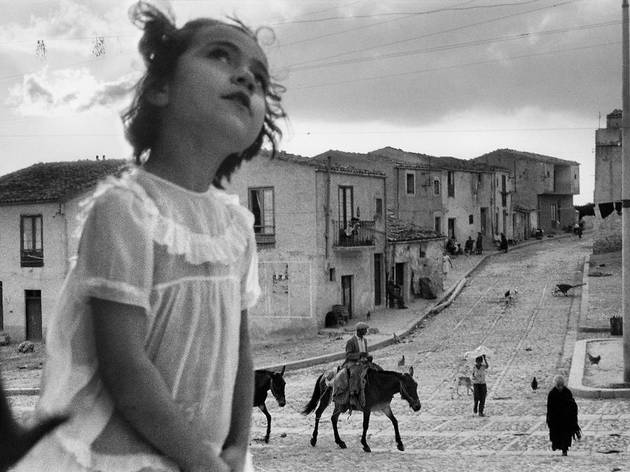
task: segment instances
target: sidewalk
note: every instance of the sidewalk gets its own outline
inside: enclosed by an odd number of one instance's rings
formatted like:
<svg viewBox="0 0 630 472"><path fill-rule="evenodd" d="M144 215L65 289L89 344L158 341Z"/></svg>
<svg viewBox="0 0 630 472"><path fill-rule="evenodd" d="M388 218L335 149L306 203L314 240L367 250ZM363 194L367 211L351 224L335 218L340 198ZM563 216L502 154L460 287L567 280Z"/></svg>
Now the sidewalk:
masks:
<svg viewBox="0 0 630 472"><path fill-rule="evenodd" d="M610 317L622 315L622 280L621 251L592 255L585 261L582 282L585 284L582 291L581 310L569 380L569 385L575 395L588 398L630 398L630 388L623 384L623 349L621 336L611 336ZM587 352L601 356L601 362L595 365L586 361Z"/></svg>

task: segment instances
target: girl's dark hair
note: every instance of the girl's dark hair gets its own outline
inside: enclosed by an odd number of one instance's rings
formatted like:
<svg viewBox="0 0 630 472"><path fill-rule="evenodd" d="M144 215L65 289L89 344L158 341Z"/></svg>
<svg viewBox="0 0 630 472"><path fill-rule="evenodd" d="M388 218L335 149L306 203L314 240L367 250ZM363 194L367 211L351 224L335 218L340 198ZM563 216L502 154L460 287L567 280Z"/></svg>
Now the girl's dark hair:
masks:
<svg viewBox="0 0 630 472"><path fill-rule="evenodd" d="M254 32L237 19L229 18L230 23L208 18L201 18L190 21L180 28L176 27L173 20L153 6L144 1L139 1L130 8L129 15L132 22L145 32L139 42L138 48L146 67L146 71L135 86L135 94L131 104L122 114L126 137L133 148L133 154L138 165L144 160L157 140L161 124L162 112L160 107L152 104L148 98L151 92L162 86L172 78L179 58L190 46L195 35L202 28L213 25L227 25L238 29L248 35L258 43L258 30ZM213 184L221 189L223 177L229 181L230 177L243 161L250 160L258 153L266 138L271 146L271 157L275 157L278 141L283 134L275 122L279 119L287 116L280 103L282 93L286 90L279 84L271 81L265 92L266 111L262 128L254 142L240 154L229 154L220 165L215 176Z"/></svg>

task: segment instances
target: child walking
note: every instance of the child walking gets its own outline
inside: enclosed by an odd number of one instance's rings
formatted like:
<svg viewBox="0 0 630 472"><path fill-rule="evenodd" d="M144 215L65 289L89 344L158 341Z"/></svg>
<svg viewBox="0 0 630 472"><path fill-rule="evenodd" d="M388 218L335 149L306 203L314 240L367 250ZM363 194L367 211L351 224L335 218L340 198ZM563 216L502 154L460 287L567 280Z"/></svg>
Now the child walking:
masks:
<svg viewBox="0 0 630 472"><path fill-rule="evenodd" d="M247 309L254 305L259 294L253 215L220 189L240 163L257 155L265 139L274 147L280 133L275 121L284 115L278 94L280 87L270 82L267 60L253 33L241 24L202 18L178 28L163 13L141 1L130 10L131 19L145 31L138 47L148 68L136 88L135 98L123 117L127 137L133 147L137 165L129 172L100 186L89 204L75 263L68 276L47 334L48 355L37 413L43 417L64 410L73 418L45 439L18 465L17 470L132 472L163 471L252 471L248 448L253 390L253 371L248 332Z"/></svg>
<svg viewBox="0 0 630 472"><path fill-rule="evenodd" d="M489 366L485 355L476 357L472 372L473 394L474 404L473 413L483 417L485 416L484 412L486 396L487 396L486 371Z"/></svg>

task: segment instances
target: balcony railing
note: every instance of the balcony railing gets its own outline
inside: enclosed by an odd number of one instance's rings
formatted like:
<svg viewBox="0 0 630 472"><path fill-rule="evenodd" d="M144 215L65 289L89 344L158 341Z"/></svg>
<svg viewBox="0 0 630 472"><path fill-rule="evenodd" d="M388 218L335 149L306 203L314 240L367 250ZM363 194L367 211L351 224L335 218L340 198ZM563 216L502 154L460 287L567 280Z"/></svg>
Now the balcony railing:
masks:
<svg viewBox="0 0 630 472"><path fill-rule="evenodd" d="M258 246L267 246L275 244L275 226L266 225L254 225L254 230L255 234L256 242Z"/></svg>
<svg viewBox="0 0 630 472"><path fill-rule="evenodd" d="M333 247L351 247L374 246L375 241L375 225L374 221L354 220L344 223L339 221L333 220Z"/></svg>

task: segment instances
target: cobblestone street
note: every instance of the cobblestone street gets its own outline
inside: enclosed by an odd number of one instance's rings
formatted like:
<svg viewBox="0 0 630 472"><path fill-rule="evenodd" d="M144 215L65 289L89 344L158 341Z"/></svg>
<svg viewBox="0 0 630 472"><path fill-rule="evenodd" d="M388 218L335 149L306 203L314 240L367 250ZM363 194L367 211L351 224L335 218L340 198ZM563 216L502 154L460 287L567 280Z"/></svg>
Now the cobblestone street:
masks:
<svg viewBox="0 0 630 472"><path fill-rule="evenodd" d="M630 457L630 402L623 400L591 400L577 398L583 435L582 440L574 444L567 458L551 451L545 419L546 396L555 374L567 374L578 325L580 298L578 290L570 296L552 296L552 288L559 282L575 284L581 282L583 265L590 248L588 240L564 239L524 248L492 258L479 268L450 307L425 322L402 343L374 352L375 361L390 370L404 370L396 364L404 353L407 365L414 366L422 410L416 414L397 395L392 403L406 451L397 452L391 423L383 415L373 415L368 433L372 454L363 452L360 443L362 415L340 416L340 434L349 447L343 451L335 445L329 419L331 408L322 415L317 446L311 448L309 441L314 423L314 414L304 417L298 413L310 398L316 377L326 368L337 365L318 366L287 373L287 406L283 409L268 401L273 420L271 441L267 446L256 439L264 436L265 420L261 413L254 410L253 455L260 471L368 470L391 471L521 470L626 471ZM489 359L487 417L481 418L472 415L472 398L461 389L459 397L453 387L456 376L467 369L462 354L483 343L495 352ZM519 293L516 303L506 308L502 302L503 292L514 287ZM540 389L532 392L530 382L535 375Z"/></svg>
<svg viewBox="0 0 630 472"><path fill-rule="evenodd" d="M603 332L577 333L579 324L602 326L603 320L580 319L581 289L574 289L568 297L551 295L556 283L580 284L585 260L591 251L590 239L562 238L526 247L489 258L476 270L454 302L439 314L426 318L414 332L398 344L373 352L375 361L385 369L403 371L409 366L414 367L422 409L415 414L397 394L391 405L398 420L405 451L397 451L392 425L384 415L372 414L367 439L373 453L364 453L359 442L362 429L362 414L356 413L339 417L339 432L349 448L342 451L334 442L330 420L331 406L322 415L317 446L312 448L309 443L314 423L314 413L306 417L299 413L311 397L316 378L325 370L337 366L338 362L285 372L287 406L280 409L271 397L266 401L273 420L270 443L261 442L266 426L265 418L257 409L253 410L252 452L257 470L263 472L290 471L485 471L579 471L630 471L630 402L626 400L601 400L577 398L583 438L572 445L567 458L551 451L545 419L546 397L555 374L568 375L575 339L586 337L601 336ZM494 351L489 359L487 417L481 418L472 414L472 398L461 387L459 396L454 388L456 376L469 372L471 365L463 361L463 354L482 343ZM613 278L587 278L593 299L618 296L614 289L604 290L603 283ZM13 408L24 418L34 406L37 396L17 396L10 397ZM502 297L506 289L518 289L518 297L512 306L505 307ZM540 388L533 392L529 384L535 375ZM602 269L619 271L608 259ZM273 355L258 360L260 366L271 362ZM341 348L349 335L345 333L344 340L336 341ZM404 354L406 367L397 366ZM407 310L400 310L402 316L411 317ZM300 349L311 349L305 341Z"/></svg>

